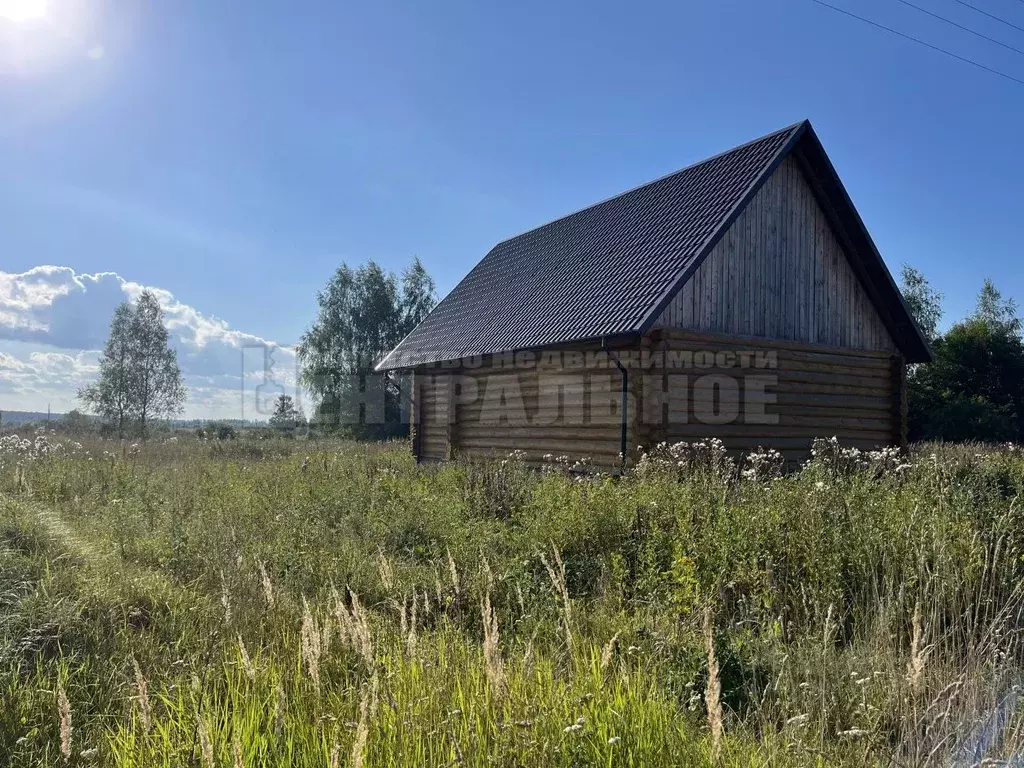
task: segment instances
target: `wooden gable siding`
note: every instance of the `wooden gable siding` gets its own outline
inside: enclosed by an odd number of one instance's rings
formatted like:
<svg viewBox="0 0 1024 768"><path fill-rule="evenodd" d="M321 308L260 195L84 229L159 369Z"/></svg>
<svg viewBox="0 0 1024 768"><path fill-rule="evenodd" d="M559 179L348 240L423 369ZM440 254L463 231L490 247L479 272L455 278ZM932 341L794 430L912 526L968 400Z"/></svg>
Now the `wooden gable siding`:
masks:
<svg viewBox="0 0 1024 768"><path fill-rule="evenodd" d="M768 180L662 314L656 326L784 340L854 349L894 351L896 346L856 276L845 253L795 159L788 156Z"/></svg>

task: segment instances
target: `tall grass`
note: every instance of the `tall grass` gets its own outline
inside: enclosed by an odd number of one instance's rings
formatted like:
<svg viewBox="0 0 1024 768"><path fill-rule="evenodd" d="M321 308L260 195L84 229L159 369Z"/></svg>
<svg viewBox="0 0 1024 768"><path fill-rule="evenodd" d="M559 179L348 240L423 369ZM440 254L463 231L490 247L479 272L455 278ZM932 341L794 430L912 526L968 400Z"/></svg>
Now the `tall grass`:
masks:
<svg viewBox="0 0 1024 768"><path fill-rule="evenodd" d="M924 446L908 458L889 453L862 455L823 441L811 463L789 475L767 451L737 467L714 443L658 447L624 479L529 469L514 459L418 467L401 447L283 441L208 443L189 439L131 447L8 441L0 455L0 764L153 766L376 765L968 765L1016 756L1024 744L1019 707L1024 461L1015 448Z"/></svg>

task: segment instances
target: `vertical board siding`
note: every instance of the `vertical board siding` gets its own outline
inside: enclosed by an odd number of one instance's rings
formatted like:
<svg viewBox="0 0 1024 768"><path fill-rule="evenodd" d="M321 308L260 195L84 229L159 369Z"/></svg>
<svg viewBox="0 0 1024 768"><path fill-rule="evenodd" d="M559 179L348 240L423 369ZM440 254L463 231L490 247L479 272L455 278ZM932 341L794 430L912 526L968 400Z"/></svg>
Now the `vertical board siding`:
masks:
<svg viewBox="0 0 1024 768"><path fill-rule="evenodd" d="M895 351L895 345L858 278L795 159L788 156L766 183L662 314L657 326L709 332L745 335L855 349Z"/></svg>

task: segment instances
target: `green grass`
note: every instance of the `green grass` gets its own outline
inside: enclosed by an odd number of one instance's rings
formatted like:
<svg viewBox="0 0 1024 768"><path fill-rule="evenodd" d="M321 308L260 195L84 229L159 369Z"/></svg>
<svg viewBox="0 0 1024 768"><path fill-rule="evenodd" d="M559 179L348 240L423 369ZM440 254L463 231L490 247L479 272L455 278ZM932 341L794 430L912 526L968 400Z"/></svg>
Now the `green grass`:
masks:
<svg viewBox="0 0 1024 768"><path fill-rule="evenodd" d="M232 766L434 765L969 765L1019 754L1024 744L1017 702L1021 673L1021 576L1024 572L1023 459L1013 447L924 447L904 461L895 455L855 456L829 444L800 472L782 477L771 459L735 468L712 447L659 449L627 478L585 477L558 470L536 472L513 460L417 467L402 446L238 440L225 443L181 439L132 447L103 442L59 448L0 442L0 765Z"/></svg>

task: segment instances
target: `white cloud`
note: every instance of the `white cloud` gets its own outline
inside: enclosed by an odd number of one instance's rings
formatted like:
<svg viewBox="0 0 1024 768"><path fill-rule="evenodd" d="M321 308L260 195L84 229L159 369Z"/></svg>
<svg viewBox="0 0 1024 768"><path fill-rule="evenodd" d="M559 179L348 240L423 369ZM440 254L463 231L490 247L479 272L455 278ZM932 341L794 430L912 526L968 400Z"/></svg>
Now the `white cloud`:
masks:
<svg viewBox="0 0 1024 768"><path fill-rule="evenodd" d="M56 398L61 411L73 406L76 390L96 376L99 351L103 346L114 309L123 300L136 298L147 286L131 282L114 273L78 274L68 267L39 266L22 273L0 273L0 409L42 410ZM185 415L198 418L260 418L253 407L254 397L242 394L264 380L264 347L272 348L270 377L290 392L295 391L295 351L252 334L232 329L226 321L206 314L177 300L167 290L151 287L163 307L167 326L190 392Z"/></svg>

